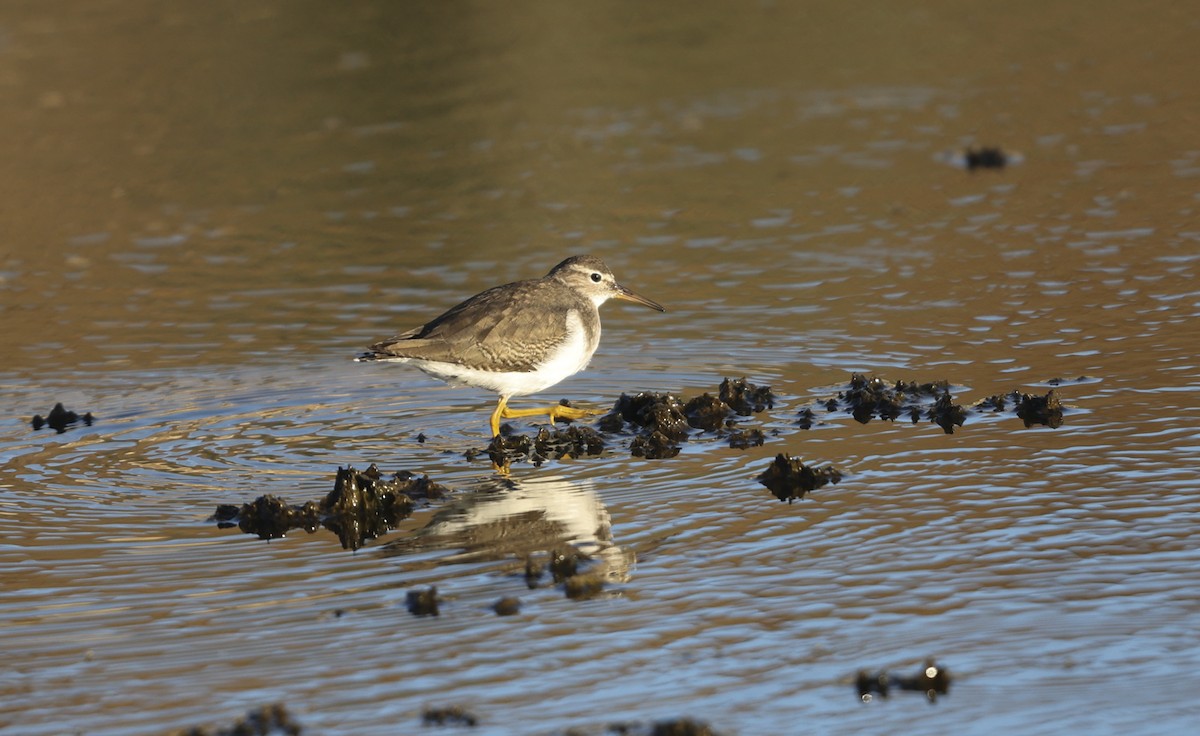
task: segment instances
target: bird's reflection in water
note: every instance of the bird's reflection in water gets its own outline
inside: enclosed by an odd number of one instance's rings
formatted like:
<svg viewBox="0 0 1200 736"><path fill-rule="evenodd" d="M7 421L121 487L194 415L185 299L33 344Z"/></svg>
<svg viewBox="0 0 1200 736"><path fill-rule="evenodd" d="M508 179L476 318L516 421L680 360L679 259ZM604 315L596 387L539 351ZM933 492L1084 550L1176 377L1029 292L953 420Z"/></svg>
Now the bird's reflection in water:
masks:
<svg viewBox="0 0 1200 736"><path fill-rule="evenodd" d="M437 550L457 550L451 554L436 558L436 564L499 562L509 563L514 570L523 569L526 561L567 544L591 560L589 568L613 582L627 581L634 558L633 552L617 545L613 540L609 513L588 479L569 481L559 476L539 476L522 480L498 477L489 478L474 489L463 492L437 511L427 524L406 537L386 544L381 551L388 556L412 555Z"/></svg>

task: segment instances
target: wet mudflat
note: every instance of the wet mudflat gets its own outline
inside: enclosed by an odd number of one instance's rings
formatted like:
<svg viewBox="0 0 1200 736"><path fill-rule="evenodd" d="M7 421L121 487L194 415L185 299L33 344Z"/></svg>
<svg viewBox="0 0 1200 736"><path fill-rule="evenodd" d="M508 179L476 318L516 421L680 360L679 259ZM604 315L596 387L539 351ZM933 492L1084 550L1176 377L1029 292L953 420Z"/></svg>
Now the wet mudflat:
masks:
<svg viewBox="0 0 1200 736"><path fill-rule="evenodd" d="M22 734L216 732L252 715L302 727L303 732L556 733L654 732L658 723L736 734L777 733L801 722L813 732L1162 733L1189 728L1200 624L1195 333L1200 242L1200 157L1188 141L1198 102L1182 93L1197 62L1191 19L1157 7L1123 10L1068 3L983 21L950 2L910 15L882 3L828 16L799 6L725 10L554 11L554 17L396 10L363 2L320 17L253 2L231 15L182 4L156 18L134 4L100 12L2 11L4 78L15 101L0 116L16 142L1 182L12 214L0 254L0 304L8 333L0 380L0 625L9 666L0 677L0 729ZM602 344L589 369L535 398L615 411L541 437L536 422L511 422L532 450L495 474L484 433L494 397L441 384L412 369L350 362L373 339L494 284L531 275L571 253L594 252L669 311L650 320L636 308L606 307ZM427 478L447 493L403 493L412 503L346 540L319 522L359 510L350 486L400 494L398 483ZM283 537L218 527L212 512L270 496L309 512ZM841 479L780 498L758 479L782 457ZM60 403L81 420L33 429L32 418ZM722 380L743 378L766 393L721 395ZM379 478L341 477L337 470L374 466ZM646 410L666 421L652 430L631 420Z"/></svg>

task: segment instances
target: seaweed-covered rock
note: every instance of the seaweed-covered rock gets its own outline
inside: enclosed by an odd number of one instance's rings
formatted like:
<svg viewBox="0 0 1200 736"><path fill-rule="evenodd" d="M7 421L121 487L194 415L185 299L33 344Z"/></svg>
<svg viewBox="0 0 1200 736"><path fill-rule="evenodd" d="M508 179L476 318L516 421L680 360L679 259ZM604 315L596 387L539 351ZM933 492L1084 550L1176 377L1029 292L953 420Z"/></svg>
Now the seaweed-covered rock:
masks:
<svg viewBox="0 0 1200 736"><path fill-rule="evenodd" d="M699 429L709 431L717 431L724 427L729 416L733 411L730 406L720 399L708 393L704 393L687 401L683 408L683 412L690 426Z"/></svg>
<svg viewBox="0 0 1200 736"><path fill-rule="evenodd" d="M427 477L401 471L386 479L374 464L360 472L351 467L338 469L333 489L318 503L310 501L300 505L289 505L281 498L268 494L240 506L225 504L218 506L211 520L217 522L219 528L226 528L235 524L243 531L267 539L282 537L292 529L301 528L311 532L323 525L337 534L344 548L357 550L367 541L378 537L395 527L413 512L414 499L437 499L449 494L449 489L432 481Z"/></svg>
<svg viewBox="0 0 1200 736"><path fill-rule="evenodd" d="M524 435L502 434L493 438L486 451L495 467L505 468L515 461L528 461L538 467L547 460L601 455L605 448L605 442L601 434L595 430L581 425L572 425L564 429L541 427L533 438Z"/></svg>
<svg viewBox="0 0 1200 736"><path fill-rule="evenodd" d="M839 483L843 474L832 466L819 469L805 465L799 460L780 452L772 463L757 479L762 484L772 491L774 495L782 501L786 500L789 504L796 499L801 499L806 493L829 483Z"/></svg>
<svg viewBox="0 0 1200 736"><path fill-rule="evenodd" d="M567 598L574 600L582 600L596 597L602 592L605 580L604 576L598 572L592 571L570 576L563 581L564 591Z"/></svg>
<svg viewBox="0 0 1200 736"><path fill-rule="evenodd" d="M954 404L949 390L945 390L930 408L927 413L929 419L940 426L946 434L953 434L955 426L963 426L966 416L966 411L960 404Z"/></svg>
<svg viewBox="0 0 1200 736"><path fill-rule="evenodd" d="M930 702L936 702L937 696L947 694L950 686L951 678L949 671L937 665L935 661L931 659L926 661L920 671L914 675L899 675L883 671L871 672L867 670L860 670L856 677L856 690L860 699L867 703L876 695L887 698L892 688L923 693Z"/></svg>
<svg viewBox="0 0 1200 736"><path fill-rule="evenodd" d="M762 446L765 442L765 434L761 429L755 428L744 430L736 430L731 432L728 437L728 443L730 448L743 450L752 447Z"/></svg>
<svg viewBox="0 0 1200 736"><path fill-rule="evenodd" d="M1056 391L1052 388L1044 396L1027 394L1015 390L1008 393L989 396L979 401L972 407L976 410L997 413L1006 411L1010 403L1017 417L1023 421L1027 429L1035 424L1057 428L1064 424L1063 407Z"/></svg>
<svg viewBox="0 0 1200 736"><path fill-rule="evenodd" d="M413 616L438 616L440 599L435 585L427 588L409 590L406 595L406 607Z"/></svg>
<svg viewBox="0 0 1200 736"><path fill-rule="evenodd" d="M690 425L683 411L684 404L679 398L669 394L641 392L632 396L623 393L616 402L612 410L601 422L601 428L610 432L620 431L626 423L650 432L658 432L675 441L682 441L688 438Z"/></svg>
<svg viewBox="0 0 1200 736"><path fill-rule="evenodd" d="M263 706L249 711L243 718L226 728L192 727L184 730L170 731L168 736L297 736L302 733L302 727L292 717L282 703Z"/></svg>
<svg viewBox="0 0 1200 736"><path fill-rule="evenodd" d="M455 705L451 706L436 707L428 706L422 711L422 723L427 726L461 726L472 727L478 725L478 718L464 707Z"/></svg>
<svg viewBox="0 0 1200 736"><path fill-rule="evenodd" d="M1063 424L1063 408L1055 390L1051 389L1045 396L1022 394L1016 406L1016 414L1024 423L1026 428L1036 424L1057 428Z"/></svg>
<svg viewBox="0 0 1200 736"><path fill-rule="evenodd" d="M31 420L31 425L34 430L39 430L44 426L48 426L53 429L59 434L65 433L70 426L78 422L82 422L87 426L92 426L94 418L90 411L81 416L73 411L65 409L63 403L57 402L45 418L40 415L34 415Z"/></svg>
<svg viewBox="0 0 1200 736"><path fill-rule="evenodd" d="M737 379L725 378L719 388L720 399L739 415L746 416L763 411L774 406L775 397L770 387L751 384L744 377Z"/></svg>
<svg viewBox="0 0 1200 736"><path fill-rule="evenodd" d="M521 603L519 598L512 596L504 596L498 600L493 604L492 609L498 616L510 616L520 613Z"/></svg>
<svg viewBox="0 0 1200 736"><path fill-rule="evenodd" d="M630 444L631 454L636 457L642 457L648 459L664 459L673 457L679 454L681 447L665 434L656 430L646 434L640 434L633 439Z"/></svg>

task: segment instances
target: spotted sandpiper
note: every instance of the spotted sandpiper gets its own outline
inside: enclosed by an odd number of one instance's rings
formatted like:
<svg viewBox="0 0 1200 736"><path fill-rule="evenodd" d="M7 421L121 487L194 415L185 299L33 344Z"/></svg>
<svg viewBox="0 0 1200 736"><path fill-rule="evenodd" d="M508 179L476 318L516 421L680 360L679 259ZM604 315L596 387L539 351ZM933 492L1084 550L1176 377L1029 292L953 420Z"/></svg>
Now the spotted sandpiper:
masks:
<svg viewBox="0 0 1200 736"><path fill-rule="evenodd" d="M509 409L509 398L543 391L585 368L600 343L601 325L598 307L611 298L630 300L662 312L664 307L619 285L609 268L597 256L573 256L556 265L545 277L495 286L462 302L430 322L376 344L355 360L409 363L439 380L488 389L498 394L498 404L489 421L493 438L500 433L500 419L547 415L551 420L584 418L597 412L559 405L537 409Z"/></svg>

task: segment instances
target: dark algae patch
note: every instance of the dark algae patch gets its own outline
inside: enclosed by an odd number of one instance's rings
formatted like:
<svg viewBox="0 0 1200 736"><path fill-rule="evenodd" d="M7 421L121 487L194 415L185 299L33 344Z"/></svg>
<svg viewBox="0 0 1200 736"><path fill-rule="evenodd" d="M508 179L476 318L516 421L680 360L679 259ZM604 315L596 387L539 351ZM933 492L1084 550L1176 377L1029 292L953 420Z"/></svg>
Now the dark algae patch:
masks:
<svg viewBox="0 0 1200 736"><path fill-rule="evenodd" d="M612 409L597 420L595 429L579 424L573 424L564 430L542 427L532 436L516 434L510 424L501 425L501 434L493 438L485 450L472 449L465 455L470 461L486 453L495 468L505 471L515 462L528 462L537 467L548 460L599 456L611 445L613 435L631 435L626 444L632 456L650 459L665 459L679 455L683 443L699 432L711 432L722 438L729 434L729 447L744 449L764 444L766 435L760 430L739 431L734 427L740 419L774 408L776 398L770 387L753 384L742 378L724 378L716 394L705 393L687 400L670 393L641 392L621 395L614 403Z"/></svg>
<svg viewBox="0 0 1200 736"><path fill-rule="evenodd" d="M462 706L452 705L454 706L426 707L422 713L422 723L426 726L461 726L472 727L478 725L479 719L472 713Z"/></svg>
<svg viewBox="0 0 1200 736"><path fill-rule="evenodd" d="M678 455L682 446L696 430L712 432L722 435L733 429L738 417L759 413L774 406L775 397L770 388L749 383L745 378L733 379L725 378L719 388L717 397L706 393L686 401L672 394L643 392L631 395L623 394L615 403L612 410L598 421L601 431L612 434L630 431L636 433L629 444L631 455L650 459L664 459ZM742 449L763 444L766 436L759 430L738 433L730 441L730 446Z"/></svg>
<svg viewBox="0 0 1200 736"><path fill-rule="evenodd" d="M684 717L650 722L616 722L605 724L602 729L592 728L572 728L558 734L558 736L597 736L601 734L608 736L723 736L726 732L716 730L704 721Z"/></svg>
<svg viewBox="0 0 1200 736"><path fill-rule="evenodd" d="M997 412L1005 411L1011 405L1016 416L1022 420L1027 428L1036 424L1056 428L1063 424L1063 408L1056 391L1052 389L1044 395L1033 395L1014 391L1007 394L990 396L977 403L976 407L981 410Z"/></svg>
<svg viewBox="0 0 1200 736"><path fill-rule="evenodd" d="M267 539L283 537L290 530L300 528L312 533L322 525L337 534L344 549L358 550L367 541L381 536L397 526L400 521L412 514L415 500L439 499L449 494L449 488L403 470L386 479L374 464L364 471L360 472L351 467L338 469L334 488L319 502L310 501L300 505L291 505L279 497L267 494L243 505L220 505L211 519L222 529L237 525L241 531Z"/></svg>
<svg viewBox="0 0 1200 736"><path fill-rule="evenodd" d="M515 461L527 461L537 467L549 459L562 459L601 455L605 448L605 442L600 433L586 426L572 425L564 430L541 427L534 437L505 433L506 429L511 430L510 424L502 426L502 434L495 436L485 451L496 467L506 467Z"/></svg>
<svg viewBox="0 0 1200 736"><path fill-rule="evenodd" d="M964 162L968 171L974 171L978 169L1003 169L1008 163L1009 157L1000 147L992 147L985 146L977 148L967 148L964 154Z"/></svg>
<svg viewBox="0 0 1200 736"><path fill-rule="evenodd" d="M775 396L769 387L752 384L743 378L733 380L725 378L719 388L720 400L726 404L737 414L741 416L748 416L774 407Z"/></svg>
<svg viewBox="0 0 1200 736"><path fill-rule="evenodd" d="M1026 394L1015 391L988 397L968 408L955 402L949 383L945 380L921 383L898 380L892 384L880 378L853 374L849 383L833 397L819 401L816 407L828 413L847 412L858 422L865 424L876 418L887 421L906 419L915 424L923 420L936 424L947 434L953 434L956 427L963 427L972 413L994 413L1011 411L1029 427L1035 424L1056 428L1063 423L1063 407L1053 388L1044 396ZM796 423L801 429L808 429L821 422L818 413L810 406L801 410Z"/></svg>
<svg viewBox="0 0 1200 736"><path fill-rule="evenodd" d="M805 494L830 483L837 484L842 478L842 473L831 465L820 469L806 465L801 461L780 452L772 463L757 479L760 483L768 488L778 498L791 504L794 500L803 498Z"/></svg>
<svg viewBox="0 0 1200 736"><path fill-rule="evenodd" d="M439 616L439 607L440 599L436 586L430 586L426 588L409 590L406 595L406 608L413 616Z"/></svg>
<svg viewBox="0 0 1200 736"><path fill-rule="evenodd" d="M887 698L891 692L897 690L923 693L931 704L936 702L938 696L947 694L952 680L948 670L936 664L935 660L929 659L915 675L902 675L884 671L859 670L854 681L859 698L864 702L871 702L876 696Z"/></svg>
<svg viewBox="0 0 1200 736"><path fill-rule="evenodd" d="M228 727L211 727L199 726L169 732L169 736L299 736L302 732L302 728L291 716L283 704L270 704L250 711L243 717Z"/></svg>
<svg viewBox="0 0 1200 736"><path fill-rule="evenodd" d="M72 426L81 422L86 426L92 426L94 418L90 411L80 416L76 412L66 409L62 403L58 401L45 418L40 415L34 415L31 420L31 426L35 431L47 426L54 430L59 434L63 434Z"/></svg>

